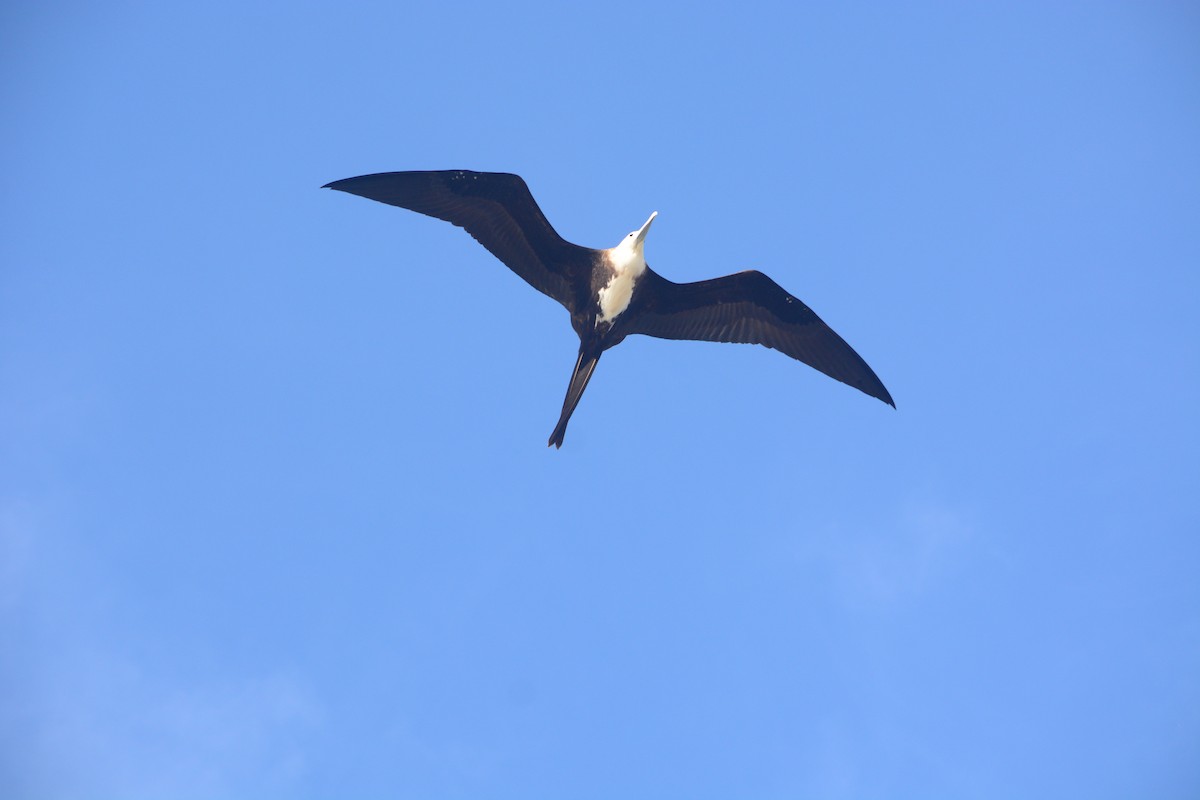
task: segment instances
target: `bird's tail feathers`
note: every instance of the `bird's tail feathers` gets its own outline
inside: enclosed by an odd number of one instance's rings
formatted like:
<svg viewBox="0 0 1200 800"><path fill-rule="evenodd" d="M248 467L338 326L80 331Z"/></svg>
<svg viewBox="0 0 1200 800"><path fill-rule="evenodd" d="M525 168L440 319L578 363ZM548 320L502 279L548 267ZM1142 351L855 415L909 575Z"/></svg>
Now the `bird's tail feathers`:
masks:
<svg viewBox="0 0 1200 800"><path fill-rule="evenodd" d="M566 427L588 384L598 362L600 354L590 355L581 348L569 385L560 418L547 444L561 449L565 435Z"/></svg>

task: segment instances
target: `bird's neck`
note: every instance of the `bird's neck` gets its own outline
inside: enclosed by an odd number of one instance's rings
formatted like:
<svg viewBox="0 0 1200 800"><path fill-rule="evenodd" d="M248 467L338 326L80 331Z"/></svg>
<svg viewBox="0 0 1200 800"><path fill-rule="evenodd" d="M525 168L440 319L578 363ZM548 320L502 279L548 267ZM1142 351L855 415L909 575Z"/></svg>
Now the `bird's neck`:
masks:
<svg viewBox="0 0 1200 800"><path fill-rule="evenodd" d="M631 247L618 246L607 251L608 264L616 274L627 275L635 278L640 276L646 269L647 264L643 253Z"/></svg>

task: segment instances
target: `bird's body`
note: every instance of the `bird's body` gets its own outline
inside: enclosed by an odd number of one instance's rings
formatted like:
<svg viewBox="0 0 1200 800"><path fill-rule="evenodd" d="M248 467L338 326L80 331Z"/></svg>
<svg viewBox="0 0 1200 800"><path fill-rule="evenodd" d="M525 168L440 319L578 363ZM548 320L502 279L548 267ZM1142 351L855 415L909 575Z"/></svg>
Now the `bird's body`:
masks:
<svg viewBox="0 0 1200 800"><path fill-rule="evenodd" d="M561 448L566 427L602 353L635 332L660 338L755 343L776 349L895 407L889 393L863 359L805 305L761 272L748 271L697 283L675 284L656 274L646 264L643 241L658 212L613 248L597 250L565 242L551 227L519 175L460 171L379 173L328 183L327 187L441 218L461 227L532 286L566 307L581 344L561 415L548 443Z"/></svg>

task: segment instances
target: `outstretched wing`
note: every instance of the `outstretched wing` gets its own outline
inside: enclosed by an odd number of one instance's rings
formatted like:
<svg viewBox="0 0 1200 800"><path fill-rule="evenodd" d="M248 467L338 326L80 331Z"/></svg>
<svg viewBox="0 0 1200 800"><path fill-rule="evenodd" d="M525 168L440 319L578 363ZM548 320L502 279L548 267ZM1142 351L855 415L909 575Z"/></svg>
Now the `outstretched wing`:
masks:
<svg viewBox="0 0 1200 800"><path fill-rule="evenodd" d="M515 174L456 171L414 171L371 174L332 182L323 187L350 193L445 220L463 228L495 256L532 286L574 311L575 300L570 287L577 271L587 268L595 251L572 244L561 238L546 219L522 179Z"/></svg>
<svg viewBox="0 0 1200 800"><path fill-rule="evenodd" d="M747 271L701 282L676 284L647 269L636 314L630 314L630 332L668 339L760 344L775 349L894 407L894 402L883 384L863 359L808 307L760 271Z"/></svg>

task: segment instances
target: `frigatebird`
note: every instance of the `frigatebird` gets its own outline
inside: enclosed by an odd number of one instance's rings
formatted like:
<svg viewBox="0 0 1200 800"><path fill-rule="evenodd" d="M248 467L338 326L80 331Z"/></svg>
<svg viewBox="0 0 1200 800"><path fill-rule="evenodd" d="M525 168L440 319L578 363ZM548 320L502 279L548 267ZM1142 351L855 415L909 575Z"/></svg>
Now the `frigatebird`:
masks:
<svg viewBox="0 0 1200 800"><path fill-rule="evenodd" d="M530 285L566 307L581 344L559 420L547 444L562 447L567 424L592 376L601 354L634 333L668 339L760 344L779 351L894 407L890 394L866 362L812 310L763 273L752 270L698 282L678 284L661 277L646 265L644 241L657 212L613 248L593 249L567 242L551 227L522 178L514 174L451 170L377 173L335 181L323 186L442 219L462 228Z"/></svg>

